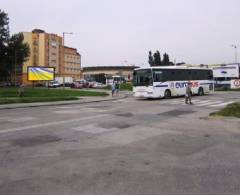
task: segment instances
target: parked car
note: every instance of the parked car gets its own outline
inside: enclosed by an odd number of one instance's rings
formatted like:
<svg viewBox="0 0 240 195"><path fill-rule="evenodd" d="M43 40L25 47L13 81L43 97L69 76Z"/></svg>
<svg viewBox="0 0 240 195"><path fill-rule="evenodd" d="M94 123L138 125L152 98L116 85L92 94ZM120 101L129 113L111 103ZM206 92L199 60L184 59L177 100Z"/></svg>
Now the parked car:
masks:
<svg viewBox="0 0 240 195"><path fill-rule="evenodd" d="M48 87L52 88L56 88L61 86L61 84L59 82L55 81L51 81L48 83Z"/></svg>
<svg viewBox="0 0 240 195"><path fill-rule="evenodd" d="M83 87L83 85L81 83L77 82L73 82L70 87L73 88L78 89L82 89Z"/></svg>
<svg viewBox="0 0 240 195"><path fill-rule="evenodd" d="M82 84L83 88L89 88L90 86L89 82L85 80L80 80L76 82L80 82L78 83Z"/></svg>
<svg viewBox="0 0 240 195"><path fill-rule="evenodd" d="M8 87L13 85L9 82L0 82L0 87Z"/></svg>
<svg viewBox="0 0 240 195"><path fill-rule="evenodd" d="M92 84L94 89L95 88L102 88L106 86L106 85L103 84L98 82L93 82Z"/></svg>

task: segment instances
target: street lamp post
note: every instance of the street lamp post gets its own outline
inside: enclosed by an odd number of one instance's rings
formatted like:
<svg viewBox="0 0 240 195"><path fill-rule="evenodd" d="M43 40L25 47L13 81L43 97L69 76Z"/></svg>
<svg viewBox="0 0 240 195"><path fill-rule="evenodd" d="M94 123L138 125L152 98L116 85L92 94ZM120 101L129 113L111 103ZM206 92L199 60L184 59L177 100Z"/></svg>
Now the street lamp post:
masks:
<svg viewBox="0 0 240 195"><path fill-rule="evenodd" d="M238 53L238 46L233 44L234 45L230 45L234 48L235 56L235 63L239 62L238 61L238 55L237 57Z"/></svg>
<svg viewBox="0 0 240 195"><path fill-rule="evenodd" d="M71 34L71 35L74 33L70 32L63 32L63 44L62 42L63 46L63 66L62 70L63 82L63 89L65 89L65 75L64 64L64 60L65 46L64 48L65 42L65 35L67 34Z"/></svg>

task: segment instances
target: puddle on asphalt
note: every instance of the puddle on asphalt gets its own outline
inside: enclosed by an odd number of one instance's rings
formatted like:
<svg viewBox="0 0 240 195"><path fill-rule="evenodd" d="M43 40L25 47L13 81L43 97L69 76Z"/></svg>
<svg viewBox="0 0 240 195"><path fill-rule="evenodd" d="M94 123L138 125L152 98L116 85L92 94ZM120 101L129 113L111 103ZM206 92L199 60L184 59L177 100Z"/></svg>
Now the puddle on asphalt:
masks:
<svg viewBox="0 0 240 195"><path fill-rule="evenodd" d="M12 144L15 145L23 147L28 147L40 145L48 143L57 142L61 140L61 138L55 136L49 135L41 135L43 136L39 136L27 138L16 139L12 141Z"/></svg>
<svg viewBox="0 0 240 195"><path fill-rule="evenodd" d="M173 116L173 117L182 115L191 114L195 112L196 111L190 110L171 110L171 111L160 113L156 115L163 116Z"/></svg>
<svg viewBox="0 0 240 195"><path fill-rule="evenodd" d="M111 129L115 128L120 129L125 129L133 126L135 125L127 123L121 122L111 122L109 123L102 123L98 125L101 127L107 129Z"/></svg>
<svg viewBox="0 0 240 195"><path fill-rule="evenodd" d="M128 117L130 117L135 116L131 113L117 113L119 114L115 114L115 116Z"/></svg>

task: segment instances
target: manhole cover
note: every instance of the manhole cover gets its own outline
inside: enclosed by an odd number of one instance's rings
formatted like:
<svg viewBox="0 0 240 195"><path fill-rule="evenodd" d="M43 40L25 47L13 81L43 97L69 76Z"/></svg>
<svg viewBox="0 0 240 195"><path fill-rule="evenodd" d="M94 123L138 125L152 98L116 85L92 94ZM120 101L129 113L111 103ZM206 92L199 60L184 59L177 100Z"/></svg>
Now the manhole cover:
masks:
<svg viewBox="0 0 240 195"><path fill-rule="evenodd" d="M39 145L53 142L57 142L61 140L61 139L55 136L49 135L41 135L43 136L39 136L28 138L17 139L12 141L13 144L16 145L23 147L27 147Z"/></svg>

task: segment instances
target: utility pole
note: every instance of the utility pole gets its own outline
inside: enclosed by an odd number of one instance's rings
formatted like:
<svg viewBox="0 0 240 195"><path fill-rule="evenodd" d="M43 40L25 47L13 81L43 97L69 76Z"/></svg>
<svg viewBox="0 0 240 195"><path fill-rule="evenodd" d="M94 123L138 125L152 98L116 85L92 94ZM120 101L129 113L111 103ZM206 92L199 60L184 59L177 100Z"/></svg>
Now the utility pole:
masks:
<svg viewBox="0 0 240 195"><path fill-rule="evenodd" d="M65 34L71 34L71 35L74 33L70 32L63 32L63 44L62 42L63 46L63 66L62 70L63 82L63 89L65 89L65 72L64 67L65 69L64 64L65 64L64 61L65 45L64 47L65 43Z"/></svg>

